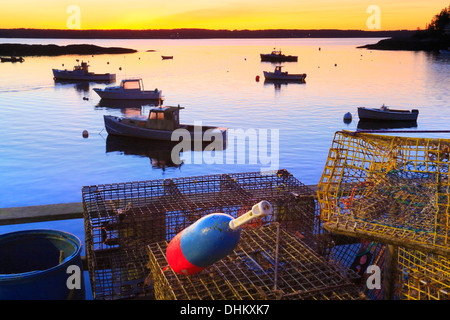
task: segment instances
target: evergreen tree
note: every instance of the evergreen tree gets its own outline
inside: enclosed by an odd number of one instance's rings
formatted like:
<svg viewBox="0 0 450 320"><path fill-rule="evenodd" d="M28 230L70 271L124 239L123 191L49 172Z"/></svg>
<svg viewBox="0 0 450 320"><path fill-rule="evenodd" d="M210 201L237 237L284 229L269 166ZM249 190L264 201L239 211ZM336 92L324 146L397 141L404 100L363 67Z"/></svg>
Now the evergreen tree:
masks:
<svg viewBox="0 0 450 320"><path fill-rule="evenodd" d="M448 8L446 8L442 9L440 13L434 16L429 25L428 26L428 30L435 31L441 33L443 32L446 26L446 25L450 23L450 4Z"/></svg>

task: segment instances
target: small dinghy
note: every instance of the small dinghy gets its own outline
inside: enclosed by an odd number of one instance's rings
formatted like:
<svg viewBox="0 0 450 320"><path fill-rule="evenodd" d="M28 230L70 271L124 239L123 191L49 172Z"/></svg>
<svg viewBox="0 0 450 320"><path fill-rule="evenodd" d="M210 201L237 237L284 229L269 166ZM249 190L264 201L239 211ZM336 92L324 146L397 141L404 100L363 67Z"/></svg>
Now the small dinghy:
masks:
<svg viewBox="0 0 450 320"><path fill-rule="evenodd" d="M372 108L358 107L358 115L361 120L373 120L394 121L416 121L418 117L419 112L417 109L407 110L392 109L384 105L379 108Z"/></svg>

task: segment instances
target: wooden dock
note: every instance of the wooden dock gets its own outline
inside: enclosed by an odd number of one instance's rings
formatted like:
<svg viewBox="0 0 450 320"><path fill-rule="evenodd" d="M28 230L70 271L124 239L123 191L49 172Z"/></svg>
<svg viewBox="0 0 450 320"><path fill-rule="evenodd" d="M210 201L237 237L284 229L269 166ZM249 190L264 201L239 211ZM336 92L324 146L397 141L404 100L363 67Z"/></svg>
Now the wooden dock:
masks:
<svg viewBox="0 0 450 320"><path fill-rule="evenodd" d="M32 206L18 207L0 208L0 225L6 225L52 221L83 218L83 205L80 201L75 203L68 203Z"/></svg>

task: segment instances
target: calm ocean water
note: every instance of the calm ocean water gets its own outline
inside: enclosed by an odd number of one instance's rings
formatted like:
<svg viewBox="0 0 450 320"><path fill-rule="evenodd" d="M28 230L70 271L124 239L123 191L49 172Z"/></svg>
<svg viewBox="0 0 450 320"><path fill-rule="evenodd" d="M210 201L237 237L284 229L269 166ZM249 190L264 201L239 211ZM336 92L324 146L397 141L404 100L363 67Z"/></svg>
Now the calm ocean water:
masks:
<svg viewBox="0 0 450 320"><path fill-rule="evenodd" d="M147 89L160 88L165 96L164 105L180 105L186 108L181 113L182 123L200 121L205 125L225 126L229 128L273 133L278 132L280 138L271 144L267 152L271 165L286 169L304 184L318 184L334 134L338 130L356 130L358 125L357 106L378 107L383 104L400 108L418 108L420 112L418 125L410 130L449 129L450 117L450 57L430 53L402 51L371 51L355 47L380 40L373 39L257 39L161 40L72 40L50 39L0 39L0 42L48 44L92 43L102 46L117 46L138 49L136 54L113 55L42 57L26 57L24 63L0 63L0 207L24 206L82 201L81 187L88 185L222 173L259 171L270 167L259 158L255 164L249 156L258 152L262 142L245 150L243 164L238 154L226 159L226 150L216 154L217 159L223 158L223 164L207 164L201 152L180 154L186 161L180 166L170 166L170 154L154 146L133 146L126 142L108 139L103 122L103 114L124 115L149 111L146 106L103 103L92 89L107 86L99 83L54 83L51 68L72 68L77 59L88 61L92 71L117 73L117 85L123 78L142 77ZM273 64L260 61L259 54L271 51L274 47L282 49L284 53L300 56L297 63L284 63L284 70L293 73L307 73L306 84L264 84L263 70L273 71ZM84 238L82 220L1 227L0 232L37 227L60 228ZM349 125L342 122L345 112L353 113L353 120ZM162 60L160 55L174 55L174 60ZM82 138L83 129L89 132L89 138Z"/></svg>

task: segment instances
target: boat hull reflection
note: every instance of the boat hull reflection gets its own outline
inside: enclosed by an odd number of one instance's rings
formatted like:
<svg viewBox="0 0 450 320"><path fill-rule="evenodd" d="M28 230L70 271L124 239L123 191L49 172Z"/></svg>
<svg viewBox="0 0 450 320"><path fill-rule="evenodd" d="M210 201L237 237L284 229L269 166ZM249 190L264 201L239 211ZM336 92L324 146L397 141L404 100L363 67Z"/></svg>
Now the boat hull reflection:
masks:
<svg viewBox="0 0 450 320"><path fill-rule="evenodd" d="M139 108L142 106L159 106L163 104L163 100L124 100L104 99L100 99L97 105L95 106L98 108L115 109L132 108Z"/></svg>
<svg viewBox="0 0 450 320"><path fill-rule="evenodd" d="M176 152L172 152L173 148L180 142L176 141L163 141L125 137L124 136L108 135L106 141L106 153L116 152L120 152L126 155L131 155L149 158L152 168L165 170L167 168L178 168L182 166L183 162L180 157L180 151ZM186 152L190 151L201 152L211 149L211 142L195 143L193 142L184 146L186 147L181 151ZM226 149L226 143L225 141L221 144L214 144L214 151L222 151Z"/></svg>
<svg viewBox="0 0 450 320"><path fill-rule="evenodd" d="M409 128L413 128L417 127L417 121L413 120L414 121L389 121L367 120L359 120L357 127L358 129L365 130L371 130L390 129Z"/></svg>

